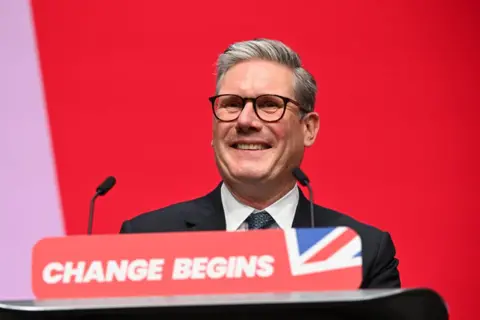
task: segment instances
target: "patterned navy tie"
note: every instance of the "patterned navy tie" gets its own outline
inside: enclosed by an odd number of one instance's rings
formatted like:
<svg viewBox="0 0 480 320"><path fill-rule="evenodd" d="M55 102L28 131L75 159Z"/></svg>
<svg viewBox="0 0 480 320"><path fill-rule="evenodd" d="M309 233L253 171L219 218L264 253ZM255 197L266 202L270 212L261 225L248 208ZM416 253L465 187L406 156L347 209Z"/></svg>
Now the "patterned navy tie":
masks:
<svg viewBox="0 0 480 320"><path fill-rule="evenodd" d="M270 227L271 225L275 223L275 221L270 214L265 211L261 211L261 212L252 213L246 220L248 227L249 230L256 229L266 229Z"/></svg>

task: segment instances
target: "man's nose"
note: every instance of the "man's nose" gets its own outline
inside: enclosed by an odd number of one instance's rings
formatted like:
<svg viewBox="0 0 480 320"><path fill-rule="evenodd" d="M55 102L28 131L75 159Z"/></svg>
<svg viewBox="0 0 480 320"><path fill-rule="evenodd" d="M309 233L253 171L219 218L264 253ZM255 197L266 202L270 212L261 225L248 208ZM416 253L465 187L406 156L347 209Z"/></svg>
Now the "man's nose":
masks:
<svg viewBox="0 0 480 320"><path fill-rule="evenodd" d="M237 120L237 128L243 130L243 131L250 130L260 130L262 125L262 122L258 117L255 112L253 105L253 103L249 101L242 110Z"/></svg>

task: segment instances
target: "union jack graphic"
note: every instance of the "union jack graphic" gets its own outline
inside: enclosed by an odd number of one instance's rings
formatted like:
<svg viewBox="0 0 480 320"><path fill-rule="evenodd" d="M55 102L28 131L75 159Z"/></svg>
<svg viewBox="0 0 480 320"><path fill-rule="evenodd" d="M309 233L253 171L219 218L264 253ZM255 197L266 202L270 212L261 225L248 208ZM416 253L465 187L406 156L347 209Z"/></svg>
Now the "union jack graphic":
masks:
<svg viewBox="0 0 480 320"><path fill-rule="evenodd" d="M361 245L361 240L357 233L346 227L331 227L333 228L301 229L295 229L285 230L286 243L287 247L292 275L296 276L329 271L347 268L361 268L362 264Z"/></svg>

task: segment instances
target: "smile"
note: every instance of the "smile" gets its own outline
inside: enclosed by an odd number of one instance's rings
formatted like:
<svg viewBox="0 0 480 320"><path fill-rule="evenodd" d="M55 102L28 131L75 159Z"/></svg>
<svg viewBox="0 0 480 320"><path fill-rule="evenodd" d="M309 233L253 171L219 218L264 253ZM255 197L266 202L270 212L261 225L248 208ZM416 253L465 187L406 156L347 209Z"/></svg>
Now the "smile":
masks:
<svg viewBox="0 0 480 320"><path fill-rule="evenodd" d="M262 144L253 144L241 143L237 143L232 145L233 148L241 150L263 150L271 148L271 146L270 145Z"/></svg>

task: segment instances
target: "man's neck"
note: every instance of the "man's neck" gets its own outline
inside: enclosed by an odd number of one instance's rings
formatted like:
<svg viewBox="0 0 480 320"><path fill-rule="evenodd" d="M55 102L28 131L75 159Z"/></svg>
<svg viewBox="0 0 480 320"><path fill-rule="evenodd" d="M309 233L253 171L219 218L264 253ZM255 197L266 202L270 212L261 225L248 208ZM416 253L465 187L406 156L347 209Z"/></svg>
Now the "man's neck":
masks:
<svg viewBox="0 0 480 320"><path fill-rule="evenodd" d="M296 181L293 179L284 183L279 183L263 184L257 183L253 184L235 183L230 183L224 182L234 197L240 202L258 210L262 210L279 200L295 186Z"/></svg>

